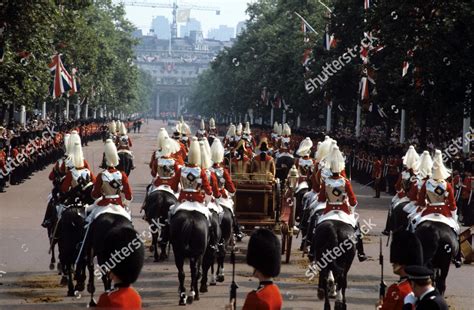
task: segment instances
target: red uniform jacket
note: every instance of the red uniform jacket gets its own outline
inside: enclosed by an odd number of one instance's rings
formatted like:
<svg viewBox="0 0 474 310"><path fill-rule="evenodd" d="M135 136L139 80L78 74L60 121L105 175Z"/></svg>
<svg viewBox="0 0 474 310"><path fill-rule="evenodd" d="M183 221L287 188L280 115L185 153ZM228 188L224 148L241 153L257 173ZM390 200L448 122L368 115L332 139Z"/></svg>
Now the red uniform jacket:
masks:
<svg viewBox="0 0 474 310"><path fill-rule="evenodd" d="M451 217L451 211L456 211L456 204L452 187L448 181L446 188L448 195L445 199L445 204L441 206L431 206L427 203L426 198L426 181L422 187L420 191L419 191L417 204L421 207L427 206L427 208L423 211L422 216L434 213L439 213L447 217Z"/></svg>
<svg viewBox="0 0 474 310"><path fill-rule="evenodd" d="M132 199L132 193L130 185L128 179L127 175L121 171L122 177L122 187L123 185L122 191L125 197L125 199L130 200ZM93 186L92 197L96 199L102 196L102 172L97 176ZM109 204L114 204L123 206L123 203L121 197L115 198L104 198L96 204L99 206L105 206ZM112 173L118 171L117 169L113 168L108 168L107 170Z"/></svg>
<svg viewBox="0 0 474 310"><path fill-rule="evenodd" d="M114 309L141 310L142 306L141 298L137 291L130 287L119 287L121 288L116 288L109 292L106 292L101 295L97 304L97 307L102 308L110 309L110 310Z"/></svg>
<svg viewBox="0 0 474 310"><path fill-rule="evenodd" d="M65 193L66 192L69 190L72 184L73 179L71 171L68 171L65 178L62 183L61 186L61 192ZM93 182L94 183L96 179L91 170L90 172L91 182Z"/></svg>
<svg viewBox="0 0 474 310"><path fill-rule="evenodd" d="M221 187L220 192L223 198L228 198L227 193L228 192L232 194L236 192L236 189L234 184L232 180L229 172L227 168L223 168L224 172L223 173L223 177L225 181L224 189L223 187L222 189ZM213 167L216 168L220 167L220 165L218 164L214 164Z"/></svg>
<svg viewBox="0 0 474 310"><path fill-rule="evenodd" d="M258 289L249 293L247 296L242 310L279 310L282 308L283 300L280 292L278 286L274 284L270 281L266 282L261 282Z"/></svg>
<svg viewBox="0 0 474 310"><path fill-rule="evenodd" d="M204 169L201 169L201 176L200 176L202 181L201 186L201 191L194 192L188 191L184 189L181 190L178 200L179 202L188 201L196 201L202 203L204 202L204 198L205 198L204 194L201 192L203 191L208 195L212 195L213 191L215 191L211 187L210 183L207 177ZM181 177L181 169L178 174L178 179L182 178Z"/></svg>
<svg viewBox="0 0 474 310"><path fill-rule="evenodd" d="M382 176L382 162L379 160L375 160L373 163L373 167L372 176L374 179L380 179Z"/></svg>
<svg viewBox="0 0 474 310"><path fill-rule="evenodd" d="M404 303L404 298L413 291L408 280L406 279L401 279L398 283L394 283L389 287L383 300L383 304L380 309L383 310L402 310Z"/></svg>
<svg viewBox="0 0 474 310"><path fill-rule="evenodd" d="M352 188L350 181L347 179L345 179L345 192L347 196L349 203L348 205L347 200L344 200L342 205L331 205L328 200L328 202L324 211L324 214L334 210L341 210L347 213L347 214L351 214L351 210L350 210L349 206L354 206L357 204L357 200ZM321 184L321 189L319 193L318 200L320 202L326 202L327 200L327 195L325 189L325 183L324 180ZM334 176L330 178L336 179L340 177L334 177Z"/></svg>

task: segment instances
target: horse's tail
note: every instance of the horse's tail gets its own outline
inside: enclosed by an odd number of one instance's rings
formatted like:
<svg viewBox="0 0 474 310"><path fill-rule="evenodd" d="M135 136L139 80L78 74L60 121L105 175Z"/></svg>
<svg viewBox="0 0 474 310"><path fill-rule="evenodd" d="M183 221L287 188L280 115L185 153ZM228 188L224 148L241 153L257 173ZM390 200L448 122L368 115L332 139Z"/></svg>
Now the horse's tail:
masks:
<svg viewBox="0 0 474 310"><path fill-rule="evenodd" d="M192 250L190 242L192 236L194 231L194 221L191 217L187 220L183 221L182 226L181 234L182 232L182 234L183 248L185 254L189 254Z"/></svg>
<svg viewBox="0 0 474 310"><path fill-rule="evenodd" d="M435 257L436 253L441 246L440 242L441 240L440 235L438 230L434 229L430 225L422 223L417 227L416 232L416 236L420 241L423 246L423 264L429 268L433 268L433 258Z"/></svg>
<svg viewBox="0 0 474 310"><path fill-rule="evenodd" d="M327 251L333 251L333 249L337 247L338 248L340 247L340 243L338 239L338 237L337 228L333 225L331 225L329 230L328 239L328 246L326 250ZM337 256L336 259L331 259L328 263L329 268L335 273L338 274L343 274L344 272L344 268L340 267L337 262Z"/></svg>
<svg viewBox="0 0 474 310"><path fill-rule="evenodd" d="M337 263L337 258L333 259L327 255L323 256L324 253L332 252L334 248L339 247L339 243L337 230L336 226L327 221L326 223L320 223L325 225L320 227L316 231L313 237L313 241L314 245L316 251L320 252L320 255L314 255L318 261L316 262L318 266L322 269L332 270L334 272L338 274L344 272L344 269L340 267ZM322 227L327 228L321 231Z"/></svg>

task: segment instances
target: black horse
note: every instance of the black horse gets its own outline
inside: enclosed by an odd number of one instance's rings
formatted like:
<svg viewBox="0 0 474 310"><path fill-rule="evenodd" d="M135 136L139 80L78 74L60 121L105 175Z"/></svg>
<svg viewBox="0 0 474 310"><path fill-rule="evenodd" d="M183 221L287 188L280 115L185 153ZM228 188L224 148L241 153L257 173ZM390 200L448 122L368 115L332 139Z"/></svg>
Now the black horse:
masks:
<svg viewBox="0 0 474 310"><path fill-rule="evenodd" d="M59 258L63 275L60 283L68 286L67 296L74 296L75 291L81 291L84 289L85 275L85 266L83 263L79 262L75 269L77 283L75 288L73 282L73 272L76 261L84 234L84 222L85 210L82 204L71 204L62 211L61 216L56 233L56 237L58 238Z"/></svg>
<svg viewBox="0 0 474 310"><path fill-rule="evenodd" d="M106 269L111 267L107 267L107 264L113 263L107 260L104 243L109 233L120 233L120 230L134 229L132 222L124 216L110 213L103 213L96 218L90 225L82 255L85 255L89 276L87 290L91 295L91 302L93 305L93 297L95 292L94 277L96 276L100 276L103 282L105 291L110 290L111 288L111 281L107 276ZM94 272L94 257L97 257L97 262L99 266L99 270Z"/></svg>
<svg viewBox="0 0 474 310"><path fill-rule="evenodd" d="M409 223L408 218L408 213L403 210L403 208L410 202L408 201L404 201L397 204L392 208L388 217L388 221L387 230L391 231L395 231L399 229L405 229L407 228Z"/></svg>
<svg viewBox="0 0 474 310"><path fill-rule="evenodd" d="M187 303L191 303L195 300L199 300L198 282L202 260L208 246L209 230L208 221L204 215L196 211L179 210L171 219L170 226L170 240L172 245L175 258L175 263L178 270L179 286L179 304L184 305ZM184 285L185 273L183 268L185 258L189 258L191 270L191 287L190 296L186 296L186 290Z"/></svg>
<svg viewBox="0 0 474 310"><path fill-rule="evenodd" d="M329 295L336 295L335 309L346 309L346 300L345 293L347 286L347 276L356 252L355 245L356 242L355 229L350 225L341 221L327 220L317 225L313 240L313 245L312 249L315 260L320 271L319 275L318 294L318 299L324 299L324 310L332 309L329 302ZM332 259L329 257L323 257L324 253L332 253L337 259ZM336 254L335 248L339 249Z"/></svg>
<svg viewBox="0 0 474 310"><path fill-rule="evenodd" d="M154 261L156 262L165 260L168 257L166 249L169 241L169 232L168 213L171 206L177 203L176 197L172 194L163 190L156 190L149 194L146 199L144 207L148 224L149 223L152 236L152 244L150 248L154 251ZM158 255L158 245L161 250L160 255Z"/></svg>
<svg viewBox="0 0 474 310"><path fill-rule="evenodd" d="M48 237L50 241L50 246L49 251L51 254L49 269L54 270L55 269L56 259L55 248L58 244L58 226L59 226L56 206L58 202L53 198L51 198L48 203L47 208L46 214L45 218L48 218L48 222L46 226ZM62 270L60 262L59 261L56 266L57 269L60 275Z"/></svg>
<svg viewBox="0 0 474 310"><path fill-rule="evenodd" d="M458 239L455 232L451 227L444 223L432 221L425 221L417 225L415 233L420 240L423 248L424 265L435 271L435 286L443 296L446 289L446 280L449 270L451 261L455 256L459 249Z"/></svg>
<svg viewBox="0 0 474 310"><path fill-rule="evenodd" d="M118 170L122 171L128 176L129 176L131 171L134 167L133 162L133 155L128 151L118 151L119 159L119 163L117 167Z"/></svg>

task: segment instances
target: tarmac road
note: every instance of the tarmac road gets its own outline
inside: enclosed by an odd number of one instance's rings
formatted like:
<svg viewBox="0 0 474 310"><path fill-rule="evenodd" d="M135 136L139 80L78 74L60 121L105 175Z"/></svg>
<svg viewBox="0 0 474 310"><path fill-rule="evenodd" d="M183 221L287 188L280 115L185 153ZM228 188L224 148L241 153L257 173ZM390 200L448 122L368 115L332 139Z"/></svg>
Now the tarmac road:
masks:
<svg viewBox="0 0 474 310"><path fill-rule="evenodd" d="M89 299L85 292L79 293L74 297L66 297L67 288L59 286L59 277L55 271L49 271L48 239L45 229L40 226L45 210L47 197L51 189L51 184L47 177L51 167L37 173L31 179L21 185L8 188L6 193L0 194L0 309L64 309L86 307ZM348 309L375 309L380 279L380 267L378 263L379 236L384 227L387 207L391 197L384 196L380 199L373 199L373 190L354 183L354 189L359 201L359 210L361 225L364 220L371 223L372 227L365 239L366 254L370 257L368 261L360 263L356 259L350 270L347 293ZM178 309L178 288L177 271L172 258L164 263L154 263L152 255L148 255L140 278L134 286L142 297L144 307L152 309ZM300 239L293 242L293 251L290 264L283 264L281 275L276 280L284 298L284 309L323 309L323 303L316 298L316 279L311 280L305 275L308 269L308 262L297 249ZM134 193L134 201L132 205L134 226L140 233L146 230L147 226L138 213L143 200L146 186L151 180L148 165L148 161L156 143L156 135L163 123L150 120L149 124L144 126L141 134L131 134L136 168L131 174L130 179ZM448 276L446 297L452 309L473 309L474 265L464 265L458 270L453 265ZM186 307L194 309L223 309L229 298L229 288L231 281L231 265L226 262L226 275L225 282L209 288L209 292L201 295L201 300ZM248 237L238 244L240 250L237 255L236 280L239 286L238 293L238 307L242 306L247 293L258 286L257 280L251 277L252 269L245 264L245 251ZM85 157L96 174L100 171L98 167L102 157L103 145L101 141L97 141L84 148ZM392 274L389 262L389 248L385 247L386 237L383 238L385 262L384 271L386 283L391 285L397 278ZM97 292L96 299L103 290L103 286L96 281Z"/></svg>

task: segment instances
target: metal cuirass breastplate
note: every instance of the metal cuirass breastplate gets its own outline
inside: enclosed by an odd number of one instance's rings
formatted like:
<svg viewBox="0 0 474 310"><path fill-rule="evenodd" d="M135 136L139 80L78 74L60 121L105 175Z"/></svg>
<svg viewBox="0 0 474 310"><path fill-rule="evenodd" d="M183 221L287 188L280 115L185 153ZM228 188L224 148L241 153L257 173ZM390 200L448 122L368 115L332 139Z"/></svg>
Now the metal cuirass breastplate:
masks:
<svg viewBox="0 0 474 310"><path fill-rule="evenodd" d="M220 167L218 168L212 168L212 169L216 176L218 183L218 187L221 189L225 187L224 169Z"/></svg>
<svg viewBox="0 0 474 310"><path fill-rule="evenodd" d="M107 196L108 195L118 195L121 191L123 187L122 175L120 171L112 172L107 171L103 171L101 175L102 181L102 194Z"/></svg>
<svg viewBox="0 0 474 310"><path fill-rule="evenodd" d="M157 172L160 178L163 179L170 179L175 176L175 168L174 170L175 164L175 160L170 158L160 158L156 161L158 162L157 168Z"/></svg>
<svg viewBox="0 0 474 310"><path fill-rule="evenodd" d="M72 175L72 179L71 186L75 188L75 187L79 186L83 188L88 184L90 183L91 179L90 175L90 171L87 169L82 169L78 170L75 168L70 170Z"/></svg>
<svg viewBox="0 0 474 310"><path fill-rule="evenodd" d="M181 168L181 174L180 181L182 188L183 191L194 192L198 192L200 189L202 184L201 173L201 168L197 167L190 167L184 166L186 167Z"/></svg>
<svg viewBox="0 0 474 310"><path fill-rule="evenodd" d="M302 176L306 176L311 169L312 169L314 165L312 160L310 159L304 159L300 158L299 161L298 165L299 169L299 174Z"/></svg>
<svg viewBox="0 0 474 310"><path fill-rule="evenodd" d="M343 202L346 197L345 186L345 179L343 178L334 179L330 178L326 178L325 185L326 195L329 202Z"/></svg>
<svg viewBox="0 0 474 310"><path fill-rule="evenodd" d="M328 180L333 174L332 173L329 168L323 167L321 171L321 181L325 181L324 182Z"/></svg>
<svg viewBox="0 0 474 310"><path fill-rule="evenodd" d="M445 198L448 194L447 189L447 185L446 181L443 181L439 182L432 179L429 179L426 183L426 193L429 203L444 203L445 199Z"/></svg>
<svg viewBox="0 0 474 310"><path fill-rule="evenodd" d="M411 174L407 171L403 171L402 174L401 184L404 191L407 192L408 192L410 188L411 178Z"/></svg>
<svg viewBox="0 0 474 310"><path fill-rule="evenodd" d="M120 141L120 145L123 146L128 146L129 144L129 139L127 135L123 135L125 136L121 136L119 140Z"/></svg>

